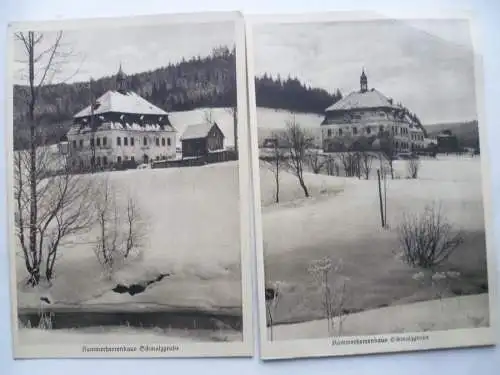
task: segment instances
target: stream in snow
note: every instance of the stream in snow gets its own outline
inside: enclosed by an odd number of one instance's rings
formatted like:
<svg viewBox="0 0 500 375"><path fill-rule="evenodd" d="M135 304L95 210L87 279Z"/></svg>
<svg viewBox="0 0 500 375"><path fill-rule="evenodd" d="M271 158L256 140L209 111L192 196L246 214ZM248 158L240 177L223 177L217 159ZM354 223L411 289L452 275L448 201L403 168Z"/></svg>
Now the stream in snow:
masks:
<svg viewBox="0 0 500 375"><path fill-rule="evenodd" d="M152 311L134 312L98 311L54 310L50 313L52 329L65 329L99 327L123 327L125 326L139 328L201 329L216 330L224 329L228 330L241 330L242 326L242 317L237 315L217 313L210 313L199 311ZM25 309L20 309L18 313L19 320L22 325L34 327L38 326L40 319L39 311Z"/></svg>

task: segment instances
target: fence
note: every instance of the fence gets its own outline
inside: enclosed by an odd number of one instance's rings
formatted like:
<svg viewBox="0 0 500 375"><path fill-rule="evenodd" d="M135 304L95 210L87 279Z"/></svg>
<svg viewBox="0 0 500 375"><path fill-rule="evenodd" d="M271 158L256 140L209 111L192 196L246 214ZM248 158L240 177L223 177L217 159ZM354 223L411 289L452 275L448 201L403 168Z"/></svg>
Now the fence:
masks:
<svg viewBox="0 0 500 375"><path fill-rule="evenodd" d="M238 159L237 153L233 151L226 150L224 151L210 153L204 156L197 157L191 158L187 158L172 160L168 160L156 161L152 163L152 168L164 168L187 167L200 166L208 164L218 163L222 162L233 161Z"/></svg>

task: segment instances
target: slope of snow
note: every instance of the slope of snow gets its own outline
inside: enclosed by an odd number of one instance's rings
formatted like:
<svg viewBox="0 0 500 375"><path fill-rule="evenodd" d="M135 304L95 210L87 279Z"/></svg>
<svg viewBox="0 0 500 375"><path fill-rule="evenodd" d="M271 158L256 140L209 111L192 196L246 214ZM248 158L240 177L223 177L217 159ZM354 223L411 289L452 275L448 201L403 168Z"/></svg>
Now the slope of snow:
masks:
<svg viewBox="0 0 500 375"><path fill-rule="evenodd" d="M421 160L420 178L416 180L401 179L387 180L387 213L389 229L381 229L377 179L361 180L354 178L321 176L321 188L313 187L318 176L306 175L306 180L315 193L312 199L296 200L300 193L297 180L293 178L283 177L281 187L282 197L293 196L295 209L288 209L291 202L275 205L272 209L262 207L263 243L265 258L265 277L267 283L281 283L282 294L273 320L278 323L317 319L323 316L321 304L322 296L308 269L310 262L327 256L343 263L339 277L346 279L347 300L346 307L349 311L359 311L400 303L407 303L432 299L440 292L429 286L423 286L412 278L416 270L403 263L397 256L401 251L397 233L397 226L404 213L422 212L426 205L437 203L448 221L455 229L462 229L465 235L465 241L442 266L448 269L459 271L463 276L454 281L448 293L476 294L487 291L485 233L479 158L439 158L435 160ZM274 191L273 175L262 165L261 170L262 201L264 206L273 199ZM405 162L397 161L395 167L401 174L405 174ZM316 195L320 189L324 191L338 191L333 194Z"/></svg>
<svg viewBox="0 0 500 375"><path fill-rule="evenodd" d="M299 205L320 199L325 199L328 195L340 193L344 188L345 184L350 182L347 180L338 179L334 181L328 176L320 174L305 174L304 178L310 194L312 198L308 199L304 199L304 193L297 181L297 177L290 173L282 170L279 175L280 187L280 191L279 198L280 202L277 206L275 202L275 193L276 189L275 176L267 163L261 162L261 168L260 172L261 176L260 187L262 192L261 201L262 207L267 209L267 207L272 206L275 208L290 207L295 207Z"/></svg>
<svg viewBox="0 0 500 375"><path fill-rule="evenodd" d="M297 122L306 129L311 129L318 128L323 120L324 116L311 113L297 113L293 115L288 111L284 110L259 107L257 109L257 125L259 129L278 129L285 128L288 121L294 116Z"/></svg>
<svg viewBox="0 0 500 375"><path fill-rule="evenodd" d="M292 115L289 111L259 107L257 111L256 121L257 123L259 144L262 144L264 139L272 136L273 132L285 129L288 121L292 120ZM321 144L321 140L320 125L324 117L321 115L310 113L299 113L294 114L296 122L314 136L316 144Z"/></svg>
<svg viewBox="0 0 500 375"><path fill-rule="evenodd" d="M489 326L488 303L488 294L456 297L377 309L351 314L343 317L341 336L372 335L411 332L435 331L452 329L473 328ZM273 328L273 336L275 340L290 340L328 337L328 322L324 320L317 320L303 323L278 325ZM335 326L339 324L339 319L335 318Z"/></svg>
<svg viewBox="0 0 500 375"><path fill-rule="evenodd" d="M97 227L89 233L72 238L62 247L55 269L56 277L50 289L42 288L35 290L22 285L26 274L22 257L17 258L17 273L19 286L18 306L37 308L40 303L40 296L48 295L54 306L102 309L115 309L121 304L120 309L167 308L234 309L241 310L240 236L238 166L237 161L203 167L133 170L100 174L87 177L94 178L109 176L110 182L117 190L118 202L124 204L129 195L135 199L146 229L142 255L118 267L112 280L105 276L95 256L92 243L95 239ZM114 293L111 289L118 283L130 284L156 278L160 274L169 274L164 279L148 287L143 293L134 295Z"/></svg>
<svg viewBox="0 0 500 375"><path fill-rule="evenodd" d="M364 235L371 235L380 232L380 224L377 179L361 180L354 178L323 176L319 177L308 173L305 178L322 180L324 188L337 188L343 185L343 192L327 201L316 204L310 204L294 211L276 210L264 216L265 241L269 243L269 251L276 253L299 247L304 243L330 241L341 238L354 240ZM480 172L480 159L444 159L422 161L420 176L417 180L400 179L387 181L387 207L389 224L396 225L401 216L402 210L421 210L426 203L439 202L452 223L465 229L484 230L484 226ZM261 171L262 186L268 187L262 190L262 199L267 202L274 193L274 185L271 180L272 175L262 164ZM282 188L283 194L290 189L296 190L298 183L296 178L287 177L283 178ZM404 170L404 162L397 161L395 170ZM360 211L365 214L362 221L359 216Z"/></svg>

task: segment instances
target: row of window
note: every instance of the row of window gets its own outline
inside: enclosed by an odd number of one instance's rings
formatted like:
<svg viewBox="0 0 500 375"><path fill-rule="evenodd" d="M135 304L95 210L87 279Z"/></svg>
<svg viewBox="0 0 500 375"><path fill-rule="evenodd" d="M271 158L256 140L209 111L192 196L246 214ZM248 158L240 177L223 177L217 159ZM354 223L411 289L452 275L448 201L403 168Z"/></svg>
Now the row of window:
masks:
<svg viewBox="0 0 500 375"><path fill-rule="evenodd" d="M412 133L411 135L411 139L413 140L417 140L422 141L424 140L424 138L423 134L418 134Z"/></svg>
<svg viewBox="0 0 500 375"><path fill-rule="evenodd" d="M155 137L155 142L156 146L160 146L160 142L161 142L161 146L165 146L166 144L171 147L171 138L164 139L166 138L162 137L161 139L157 137L156 139ZM129 138L127 137L123 137L123 144L124 146L128 146L130 139L130 146L134 146L135 141L133 136ZM121 137L117 137L116 142L117 146L121 146L122 144L122 139ZM143 146L147 146L148 144L148 139L147 137L143 137Z"/></svg>
<svg viewBox="0 0 500 375"><path fill-rule="evenodd" d="M408 128L401 127L395 126L391 127L392 134L396 134L405 135L409 134ZM328 137L335 135L342 136L344 132L342 128L339 128L336 135L334 130L328 128L327 133ZM417 134L411 133L411 140L423 140L423 134ZM371 135L372 129L369 125L363 129L365 129L365 134ZM358 135L358 128L354 126L352 128L352 135ZM378 128L378 132L383 132L385 127L381 124Z"/></svg>
<svg viewBox="0 0 500 375"><path fill-rule="evenodd" d="M349 121L352 115L353 120L354 119L361 119L365 114L365 112L361 111L360 112L356 112L351 115L345 113L344 118L345 120ZM387 115L385 112L381 111L377 114L381 117L387 117ZM370 112L368 113L372 116L376 114L375 112Z"/></svg>
<svg viewBox="0 0 500 375"><path fill-rule="evenodd" d="M113 160L108 160L108 156L96 156L95 161L95 165L98 166L108 166L110 162L111 164ZM135 162L135 157L133 156L125 156L122 158L121 156L117 156L116 161L119 164L125 161L129 161ZM147 154L144 154L142 162L147 163L151 160ZM167 156L163 155L161 156L156 156L155 159L157 161L163 160L167 160ZM80 167L84 167L84 160L80 159ZM73 166L75 166L77 161L73 160Z"/></svg>
<svg viewBox="0 0 500 375"><path fill-rule="evenodd" d="M398 134L398 130L400 135L408 135L409 133L409 132L408 128L395 126L392 126L392 133L394 134Z"/></svg>
<svg viewBox="0 0 500 375"><path fill-rule="evenodd" d="M410 145L408 142L400 141L394 141L394 147L397 149L407 149L411 146Z"/></svg>
<svg viewBox="0 0 500 375"><path fill-rule="evenodd" d="M127 145L133 146L135 145L135 141L134 137L116 137L116 145L121 147L123 139L123 146L129 146ZM168 145L166 146L171 146L171 138L167 138L161 137L163 138L155 138L155 142L156 146L163 146ZM107 137L95 137L95 143L96 147L107 146L108 142ZM148 138L144 136L142 144L146 147L148 144ZM84 148L84 140L80 139L78 144L79 148ZM73 139L72 143L73 149L77 149L77 141ZM94 139L90 139L90 147L94 147Z"/></svg>
<svg viewBox="0 0 500 375"><path fill-rule="evenodd" d="M342 136L344 133L342 128L338 128L340 129L337 129L337 135L332 129L328 129L327 132L328 137L330 137L333 135L335 135ZM372 128L369 126L368 126L364 128L365 133L369 135L370 134L372 133ZM352 129L352 134L354 135L358 135L358 128L354 126L354 127L350 128ZM381 133L384 129L384 126L382 125L379 126L379 130Z"/></svg>

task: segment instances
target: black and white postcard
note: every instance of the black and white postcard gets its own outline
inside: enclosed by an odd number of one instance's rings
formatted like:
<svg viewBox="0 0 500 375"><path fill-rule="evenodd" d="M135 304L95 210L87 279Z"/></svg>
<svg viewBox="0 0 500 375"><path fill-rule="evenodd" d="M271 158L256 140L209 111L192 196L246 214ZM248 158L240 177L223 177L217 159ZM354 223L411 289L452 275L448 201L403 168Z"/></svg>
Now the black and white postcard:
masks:
<svg viewBox="0 0 500 375"><path fill-rule="evenodd" d="M9 29L9 84L7 90L8 185L14 356L18 358L47 357L251 356L252 348L250 264L250 203L244 25L242 15L236 12L106 19L13 23Z"/></svg>
<svg viewBox="0 0 500 375"><path fill-rule="evenodd" d="M372 13L341 13L337 14L250 17L247 25L249 96L255 190L257 261L258 266L261 357L267 359L407 351L456 347L492 345L495 289L490 213L491 202L484 117L482 113L481 63L472 20L468 15L442 15L390 18Z"/></svg>

